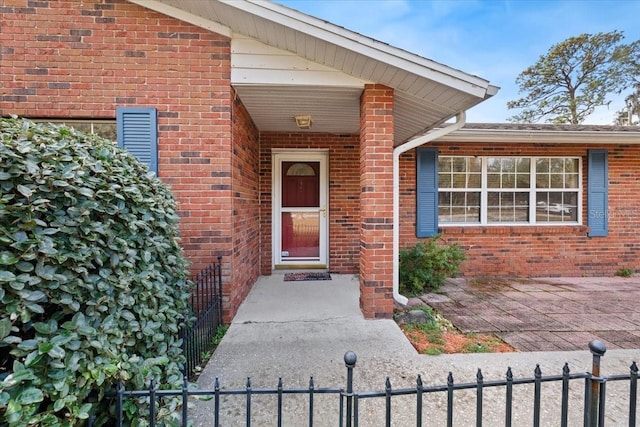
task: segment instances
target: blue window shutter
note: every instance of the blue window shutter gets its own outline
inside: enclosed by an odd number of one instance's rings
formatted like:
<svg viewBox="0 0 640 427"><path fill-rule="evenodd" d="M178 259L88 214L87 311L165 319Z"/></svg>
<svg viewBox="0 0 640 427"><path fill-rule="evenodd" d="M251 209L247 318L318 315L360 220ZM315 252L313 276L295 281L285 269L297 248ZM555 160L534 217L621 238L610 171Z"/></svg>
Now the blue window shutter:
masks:
<svg viewBox="0 0 640 427"><path fill-rule="evenodd" d="M416 174L417 201L416 224L416 237L435 237L438 233L438 153L437 149L429 148L420 148L416 150L417 169Z"/></svg>
<svg viewBox="0 0 640 427"><path fill-rule="evenodd" d="M605 150L588 150L588 215L589 237L599 237L608 235L608 152Z"/></svg>
<svg viewBox="0 0 640 427"><path fill-rule="evenodd" d="M156 108L150 107L118 107L116 111L117 121L117 135L118 145L123 147L137 158L141 162L148 165L150 171L158 173L157 136L157 112Z"/></svg>

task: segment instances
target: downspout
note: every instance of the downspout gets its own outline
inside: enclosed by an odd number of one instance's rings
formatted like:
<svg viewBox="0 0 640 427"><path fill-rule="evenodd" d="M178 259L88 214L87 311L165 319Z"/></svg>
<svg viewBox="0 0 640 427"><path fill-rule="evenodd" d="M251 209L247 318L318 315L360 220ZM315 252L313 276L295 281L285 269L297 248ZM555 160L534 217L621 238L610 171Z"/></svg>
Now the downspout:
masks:
<svg viewBox="0 0 640 427"><path fill-rule="evenodd" d="M463 111L456 115L456 122L450 125L422 135L399 146L394 148L393 155L393 261L393 297L395 301L403 305L407 305L408 299L399 293L399 200L400 192L399 183L400 155L410 150L462 128L466 122L466 113Z"/></svg>

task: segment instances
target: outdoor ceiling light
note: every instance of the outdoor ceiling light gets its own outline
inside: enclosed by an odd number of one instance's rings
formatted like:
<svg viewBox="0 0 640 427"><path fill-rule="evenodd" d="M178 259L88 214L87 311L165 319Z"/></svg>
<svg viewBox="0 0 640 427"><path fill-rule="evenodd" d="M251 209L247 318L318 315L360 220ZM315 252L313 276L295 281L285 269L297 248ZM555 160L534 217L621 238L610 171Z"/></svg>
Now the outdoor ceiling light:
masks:
<svg viewBox="0 0 640 427"><path fill-rule="evenodd" d="M297 127L301 129L310 129L312 125L312 119L311 115L299 115L294 117L296 122Z"/></svg>

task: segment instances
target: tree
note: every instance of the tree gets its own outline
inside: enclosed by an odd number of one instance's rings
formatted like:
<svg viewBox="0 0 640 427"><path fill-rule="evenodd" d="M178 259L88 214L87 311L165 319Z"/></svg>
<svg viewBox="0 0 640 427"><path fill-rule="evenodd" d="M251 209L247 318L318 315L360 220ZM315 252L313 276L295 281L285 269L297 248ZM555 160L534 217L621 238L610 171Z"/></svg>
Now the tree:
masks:
<svg viewBox="0 0 640 427"><path fill-rule="evenodd" d="M616 124L621 125L638 125L640 122L640 40L625 47L622 52L624 71L628 78L633 91L625 97L625 106L622 110L617 112L616 120Z"/></svg>
<svg viewBox="0 0 640 427"><path fill-rule="evenodd" d="M617 112L615 123L623 126L638 125L640 122L640 83L634 92L625 98L625 107L621 110Z"/></svg>
<svg viewBox="0 0 640 427"><path fill-rule="evenodd" d="M632 55L638 52L638 42L627 45L621 43L624 38L622 31L613 31L608 33L584 34L570 38L551 47L546 55L540 56L537 62L520 73L516 79L520 94L526 95L518 100L508 102L507 106L511 109L523 109L520 113L507 119L512 122L532 123L542 120L551 123L562 123L577 124L582 123L597 107L609 105L612 94L618 94L629 87L633 75L632 71L639 61Z"/></svg>

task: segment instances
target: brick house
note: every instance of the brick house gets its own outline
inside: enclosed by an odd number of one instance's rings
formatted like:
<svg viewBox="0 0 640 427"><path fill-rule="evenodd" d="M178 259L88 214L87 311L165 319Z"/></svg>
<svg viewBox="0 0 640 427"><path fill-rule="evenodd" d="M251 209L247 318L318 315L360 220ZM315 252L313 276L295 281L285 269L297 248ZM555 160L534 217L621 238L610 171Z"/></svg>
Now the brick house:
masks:
<svg viewBox="0 0 640 427"><path fill-rule="evenodd" d="M402 157L400 186L403 190L400 231L402 246L408 246L417 240L416 235L430 235L439 233L444 241L461 243L469 259L462 264L461 273L467 276L611 276L621 269L640 270L640 247L636 230L640 220L640 207L637 196L640 192L640 129L636 126L557 125L533 124L470 124ZM420 203L421 194L414 195L417 180L417 191L437 191L437 204L428 211L416 208L416 200ZM424 178L416 178L416 173L425 172L438 175L437 188L429 189ZM427 219L421 220L419 215L426 215Z"/></svg>
<svg viewBox="0 0 640 427"><path fill-rule="evenodd" d="M0 115L64 122L114 138L150 166L175 193L179 207L183 247L195 271L222 254L226 318L230 319L257 279L279 269L324 269L343 274L359 274L362 310L367 317L390 317L395 301L405 301L397 290L397 255L400 247L441 232L443 239L462 243L469 253L462 274L587 275L611 274L619 268L635 266L633 195L637 193L638 131L634 129L591 129L465 125L465 111L495 94L498 90L487 81L273 3L253 1L199 0L94 0L77 1L5 0L0 8Z"/></svg>

